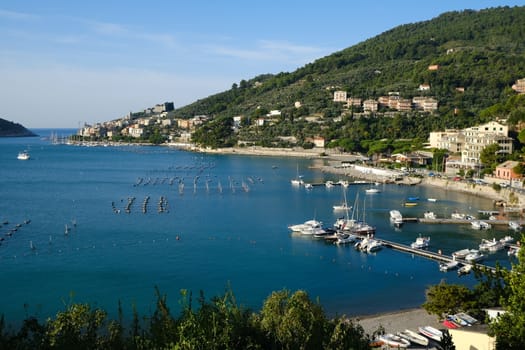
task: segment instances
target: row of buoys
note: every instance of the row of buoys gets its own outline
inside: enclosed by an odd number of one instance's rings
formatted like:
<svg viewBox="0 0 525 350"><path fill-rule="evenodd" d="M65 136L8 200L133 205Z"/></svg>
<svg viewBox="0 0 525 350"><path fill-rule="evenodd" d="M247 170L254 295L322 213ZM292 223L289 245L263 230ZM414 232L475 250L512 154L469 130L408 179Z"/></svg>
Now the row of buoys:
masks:
<svg viewBox="0 0 525 350"><path fill-rule="evenodd" d="M161 196L159 200L158 207L158 212L161 213L168 212L168 208L167 210L168 205L167 198L163 196Z"/></svg>
<svg viewBox="0 0 525 350"><path fill-rule="evenodd" d="M28 219L26 220L25 220L21 223L16 224L11 228L7 231L6 231L4 235L7 237L11 237L15 233L24 225L26 225L30 223L32 221ZM1 224L0 227L9 225L9 221L8 220L4 220ZM5 239L4 237L0 237L0 245L2 245L2 243Z"/></svg>
<svg viewBox="0 0 525 350"><path fill-rule="evenodd" d="M142 210L144 214L147 213L147 207L150 197L148 196L146 196L143 202L142 209Z"/></svg>

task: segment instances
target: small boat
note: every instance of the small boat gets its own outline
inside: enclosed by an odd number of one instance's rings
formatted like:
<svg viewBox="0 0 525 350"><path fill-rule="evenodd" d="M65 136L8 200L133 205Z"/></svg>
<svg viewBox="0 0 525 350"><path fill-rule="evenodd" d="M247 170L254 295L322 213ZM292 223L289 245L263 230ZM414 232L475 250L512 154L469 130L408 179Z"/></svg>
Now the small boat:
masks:
<svg viewBox="0 0 525 350"><path fill-rule="evenodd" d="M345 203L343 203L339 205L334 205L333 208L334 211L341 211L352 210L352 206L349 206Z"/></svg>
<svg viewBox="0 0 525 350"><path fill-rule="evenodd" d="M477 250L472 250L472 251L464 257L465 261L472 263L478 262L484 259L484 255L482 254Z"/></svg>
<svg viewBox="0 0 525 350"><path fill-rule="evenodd" d="M484 239L483 238L481 243L479 246L479 250L484 251L495 252L500 250L504 248L505 246L503 243L493 238L493 240L488 240Z"/></svg>
<svg viewBox="0 0 525 350"><path fill-rule="evenodd" d="M382 248L382 243L376 240L369 240L368 244L366 246L366 252L369 253L375 252L381 250Z"/></svg>
<svg viewBox="0 0 525 350"><path fill-rule="evenodd" d="M418 249L424 249L429 247L430 241L430 237L422 237L421 235L415 239L417 240L416 241L411 243L411 248Z"/></svg>
<svg viewBox="0 0 525 350"><path fill-rule="evenodd" d="M515 221L509 221L508 226L509 224L509 228L515 231L521 231L521 227L522 228L519 222Z"/></svg>
<svg viewBox="0 0 525 350"><path fill-rule="evenodd" d="M18 153L17 158L19 160L29 160L30 158L29 152L26 150L23 151Z"/></svg>
<svg viewBox="0 0 525 350"><path fill-rule="evenodd" d="M453 270L459 267L459 262L455 260L452 260L452 261L445 263L440 263L439 266L440 271L445 272L452 270Z"/></svg>
<svg viewBox="0 0 525 350"><path fill-rule="evenodd" d="M328 188L332 188L334 186L334 182L330 180L329 180L325 182L325 186Z"/></svg>
<svg viewBox="0 0 525 350"><path fill-rule="evenodd" d="M397 335L395 335L391 333L387 333L379 336L379 340L390 347L401 348L406 348L410 345L410 341Z"/></svg>
<svg viewBox="0 0 525 350"><path fill-rule="evenodd" d="M427 200L430 202L437 202L437 199L435 198L428 198Z"/></svg>
<svg viewBox="0 0 525 350"><path fill-rule="evenodd" d="M413 207L418 205L418 203L414 202L405 202L404 205L406 207Z"/></svg>
<svg viewBox="0 0 525 350"><path fill-rule="evenodd" d="M313 189L313 185L310 183L305 183L304 185L305 189Z"/></svg>
<svg viewBox="0 0 525 350"><path fill-rule="evenodd" d="M470 324L456 314L454 315L449 315L448 314L447 319L454 323L459 327L467 326Z"/></svg>
<svg viewBox="0 0 525 350"><path fill-rule="evenodd" d="M408 196L407 201L413 202L414 201L418 201L419 199L419 197L409 197Z"/></svg>
<svg viewBox="0 0 525 350"><path fill-rule="evenodd" d="M313 227L321 227L323 223L314 219L310 219L312 220L308 220L301 224L291 225L288 227L291 231L296 232L301 232L306 229Z"/></svg>
<svg viewBox="0 0 525 350"><path fill-rule="evenodd" d="M492 226L488 223L484 221L480 220L475 220L471 222L471 226L473 229L480 230L486 230L491 228Z"/></svg>
<svg viewBox="0 0 525 350"><path fill-rule="evenodd" d="M368 194L374 194L382 192L379 189L375 188L371 187L373 188L369 188L364 191Z"/></svg>
<svg viewBox="0 0 525 350"><path fill-rule="evenodd" d="M427 219L437 219L437 217L435 213L431 211L426 211L424 214L424 218Z"/></svg>
<svg viewBox="0 0 525 350"><path fill-rule="evenodd" d="M477 324L479 321L475 318L474 318L467 314L463 312L455 314L456 317L458 317L463 320L467 322L469 326L470 325Z"/></svg>
<svg viewBox="0 0 525 350"><path fill-rule="evenodd" d="M465 259L466 256L471 253L478 250L470 249L466 248L466 249L459 250L452 253L452 257L455 259Z"/></svg>
<svg viewBox="0 0 525 350"><path fill-rule="evenodd" d="M405 330L396 334L397 335L407 340L412 343L424 346L428 346L429 342L429 339L409 329L405 329Z"/></svg>
<svg viewBox="0 0 525 350"><path fill-rule="evenodd" d="M507 253L509 255L507 256L512 256L517 257L518 253L520 249L520 247L510 247Z"/></svg>
<svg viewBox="0 0 525 350"><path fill-rule="evenodd" d="M455 329L461 327L453 321L448 319L443 320L442 324L447 328L450 329Z"/></svg>
<svg viewBox="0 0 525 350"><path fill-rule="evenodd" d="M352 244L356 242L359 238L359 237L353 234L347 233L339 233L341 234L337 234L337 239L334 243L339 245L348 244Z"/></svg>
<svg viewBox="0 0 525 350"><path fill-rule="evenodd" d="M508 244L512 243L514 240L515 239L511 236L508 236L508 235L500 239L500 242L505 245Z"/></svg>
<svg viewBox="0 0 525 350"><path fill-rule="evenodd" d="M433 327L429 326L420 326L419 328L418 326L418 331L425 336L433 340L435 340L439 342L442 340L443 334L441 331Z"/></svg>
<svg viewBox="0 0 525 350"><path fill-rule="evenodd" d="M458 276L460 276L465 275L470 273L473 267L471 264L466 264L462 266L458 269Z"/></svg>
<svg viewBox="0 0 525 350"><path fill-rule="evenodd" d="M394 226L399 227L403 224L403 218L401 213L397 210L390 210L390 221Z"/></svg>

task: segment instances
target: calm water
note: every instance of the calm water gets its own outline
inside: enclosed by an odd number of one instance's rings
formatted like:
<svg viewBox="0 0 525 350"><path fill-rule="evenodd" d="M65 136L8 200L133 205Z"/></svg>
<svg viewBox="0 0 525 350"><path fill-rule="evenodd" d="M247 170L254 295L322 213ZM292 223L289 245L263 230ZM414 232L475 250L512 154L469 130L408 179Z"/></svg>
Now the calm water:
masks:
<svg viewBox="0 0 525 350"><path fill-rule="evenodd" d="M291 186L290 179L296 176L297 166L307 182L338 180L337 176L319 172L310 168L317 161L288 158L204 155L160 147L80 147L51 144L40 138L0 139L0 222L10 222L0 226L0 235L5 238L0 247L0 310L9 322L17 322L29 314L44 317L55 314L67 301L88 302L106 309L114 318L119 299L129 317L134 304L141 315L148 315L154 308L154 287L158 286L176 310L180 290L203 291L207 297L221 295L230 284L239 303L257 310L270 292L286 288L292 290L305 289L314 300L317 296L327 313L354 315L396 310L419 306L424 300L424 289L444 278L453 283L474 283L471 277L457 277L455 273L440 273L436 262L386 249L371 255L308 238L291 236L286 227L315 217L331 226L339 215L331 208L342 201L342 189L319 187L309 191ZM397 208L407 217L421 217L427 209L443 217L455 210L476 215L479 209L492 209L492 201L420 186L381 185L382 193L366 196L363 184L347 188L348 201L352 203L359 192L359 206L367 221L377 226L377 237L410 244L420 233L431 236L432 250L441 249L445 254L466 247L476 248L482 238L503 237L508 231L474 231L467 226L407 224L399 231L389 225L389 209ZM497 259L507 266L510 262L505 252L490 255L485 263L493 265ZM417 207L403 209L401 205L407 196L418 196L422 199ZM16 154L23 149L29 149L32 157L29 161L16 160ZM5 235L9 230L28 219L11 237ZM135 198L129 213L124 212L130 198ZM50 130L35 130L42 136L48 135ZM424 201L430 197L438 198L436 203ZM142 212L147 197L147 213ZM162 198L163 213L158 210ZM71 230L65 235L65 225Z"/></svg>

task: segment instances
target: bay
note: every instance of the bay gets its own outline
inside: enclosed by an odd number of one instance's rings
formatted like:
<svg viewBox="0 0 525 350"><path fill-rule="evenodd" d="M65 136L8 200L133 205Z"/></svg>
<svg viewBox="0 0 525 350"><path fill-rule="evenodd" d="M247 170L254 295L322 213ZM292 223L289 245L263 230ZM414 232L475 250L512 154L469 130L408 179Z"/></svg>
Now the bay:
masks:
<svg viewBox="0 0 525 350"><path fill-rule="evenodd" d="M366 254L311 238L292 236L287 227L316 217L330 227L341 214L333 212L332 206L341 202L343 188L319 186L310 191L289 184L299 169L306 182L322 183L327 180L337 181L340 177L315 170L324 160L192 153L160 146L85 147L51 144L47 138L53 130L35 130L41 137L0 139L0 224L0 236L4 238L0 247L0 313L4 314L7 322L18 322L29 315L45 318L53 315L70 302L84 302L104 308L115 318L119 301L130 318L133 305L141 315L149 315L155 308L155 286L166 296L176 315L181 290L190 290L196 297L201 289L208 298L221 295L231 287L239 303L257 311L273 290L307 290L312 299L318 299L328 315L344 314L352 316L417 307L424 301L426 288L443 280L471 285L475 282L471 276L459 278L456 274L439 272L437 262L384 248L376 254ZM496 228L489 231L474 231L467 225L429 225L408 223L396 231L389 223L389 209L399 209L405 217L422 217L426 210L434 211L439 217L448 217L455 210L477 216L477 211L494 209L491 200L423 186L380 185L381 193L365 195L366 185L351 185L346 189L349 202L358 196L361 213L366 213L366 220L377 227L377 237L408 244L420 234L431 236L431 250L449 254L457 249L477 247L482 238L500 238L511 233L505 228ZM511 266L506 251L488 255L485 262L492 266L498 261L504 266ZM420 197L419 206L404 209L402 205L407 197ZM16 160L17 153L27 148L32 156L29 161ZM10 236L5 235L17 224L22 226ZM71 134L75 130L58 130L63 134ZM425 198L437 198L437 202L427 202ZM125 212L131 198L130 213Z"/></svg>

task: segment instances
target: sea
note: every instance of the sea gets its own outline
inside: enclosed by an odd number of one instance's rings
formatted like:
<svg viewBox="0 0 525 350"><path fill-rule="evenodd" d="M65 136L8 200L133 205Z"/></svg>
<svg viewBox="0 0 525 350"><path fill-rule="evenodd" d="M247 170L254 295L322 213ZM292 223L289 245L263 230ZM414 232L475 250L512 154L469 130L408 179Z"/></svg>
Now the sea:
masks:
<svg viewBox="0 0 525 350"><path fill-rule="evenodd" d="M425 300L425 289L443 280L470 286L476 283L473 276L459 276L454 272L440 272L436 261L385 248L373 254L360 253L351 246L338 246L320 239L291 234L287 226L315 218L330 227L342 214L333 210L333 205L342 203L344 190L349 203L360 208L354 214L377 227L376 237L410 245L420 235L431 236L431 250L449 254L462 248L476 248L483 238L492 239L514 234L505 226L478 232L466 225L407 223L397 230L389 223L389 210L398 208L405 217L423 217L424 211L433 211L440 217L449 217L454 211L479 216L478 210L495 210L491 200L431 187L381 184L379 193L366 195L366 184L332 187L316 186L311 190L292 186L290 180L300 174L306 182L321 184L328 180L339 181L341 176L319 171L325 160L288 157L204 154L160 146L86 147L51 143L51 135L67 136L76 133L73 129L36 129L37 138L0 138L0 312L8 323L17 323L29 316L46 320L72 303L85 303L105 309L111 318L117 318L119 302L126 317L131 318L133 308L142 316L150 316L155 308L156 289L166 296L174 316L178 315L182 292L190 292L197 298L202 291L208 300L232 290L239 305L258 312L271 292L285 289L291 291L306 290L311 299L319 302L327 315L359 316L419 307ZM504 251L488 254L484 262L493 267L497 262L510 268L512 261ZM417 206L403 207L408 197L418 197ZM17 153L29 150L31 160L17 160Z"/></svg>

